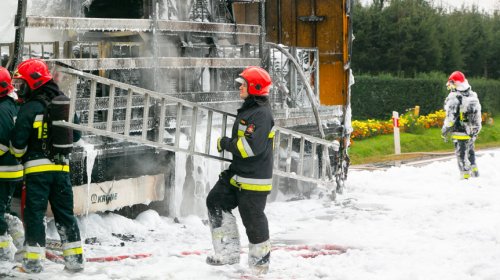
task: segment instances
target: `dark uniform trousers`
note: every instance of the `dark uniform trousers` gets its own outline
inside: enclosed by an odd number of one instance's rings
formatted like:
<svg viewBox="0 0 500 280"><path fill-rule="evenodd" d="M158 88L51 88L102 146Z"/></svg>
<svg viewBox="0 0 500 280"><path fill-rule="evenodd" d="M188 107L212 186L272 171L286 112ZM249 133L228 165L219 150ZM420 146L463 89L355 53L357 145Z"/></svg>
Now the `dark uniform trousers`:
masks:
<svg viewBox="0 0 500 280"><path fill-rule="evenodd" d="M48 202L50 202L57 229L63 243L80 241L80 231L75 217L73 211L73 195L69 172L41 172L26 175L26 203L24 213L24 220L26 227L26 243L29 247L38 245L44 248L46 241L44 219Z"/></svg>
<svg viewBox="0 0 500 280"><path fill-rule="evenodd" d="M467 140L454 140L455 152L456 158L457 156L458 166L460 171L465 172L470 170L469 166L466 163L467 159L469 161L471 166L473 166L476 164L476 160L474 148L474 142L471 138Z"/></svg>
<svg viewBox="0 0 500 280"><path fill-rule="evenodd" d="M4 214L6 213L10 213L11 209L10 208L12 197L16 188L22 184L22 181L0 181L0 236L5 234L8 229L8 225L5 219Z"/></svg>
<svg viewBox="0 0 500 280"><path fill-rule="evenodd" d="M229 184L229 177L225 171L209 193L206 201L207 205L210 222L213 228L219 228L222 224L222 211L231 212L234 208L238 207L241 218L246 230L249 241L253 244L258 244L269 239L268 221L264 213L267 196L270 192L252 191L241 189Z"/></svg>

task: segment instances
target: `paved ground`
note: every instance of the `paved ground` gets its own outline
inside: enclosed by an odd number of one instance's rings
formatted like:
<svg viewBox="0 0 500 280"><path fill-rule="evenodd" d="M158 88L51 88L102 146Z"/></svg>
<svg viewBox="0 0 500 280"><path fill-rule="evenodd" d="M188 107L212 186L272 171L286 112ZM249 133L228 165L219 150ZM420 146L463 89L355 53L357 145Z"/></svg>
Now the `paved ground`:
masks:
<svg viewBox="0 0 500 280"><path fill-rule="evenodd" d="M404 160L396 161L388 161L357 165L350 166L350 170L381 170L396 166L405 165L415 166L419 166L427 164L432 162L439 161L447 160L455 158L455 154L452 152L444 152L440 153L414 153L419 155L413 158ZM476 155L480 158L481 156L494 150L498 150L500 148L491 148L489 149L484 149L476 151Z"/></svg>

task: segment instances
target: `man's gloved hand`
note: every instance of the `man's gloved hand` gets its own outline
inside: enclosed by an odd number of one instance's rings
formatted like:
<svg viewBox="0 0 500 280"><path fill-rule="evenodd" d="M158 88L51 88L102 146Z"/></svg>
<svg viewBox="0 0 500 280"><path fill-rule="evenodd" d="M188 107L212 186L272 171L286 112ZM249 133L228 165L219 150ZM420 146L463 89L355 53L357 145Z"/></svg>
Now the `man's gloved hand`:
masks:
<svg viewBox="0 0 500 280"><path fill-rule="evenodd" d="M441 137L445 143L448 142L448 139L451 132L451 127L444 127L442 128Z"/></svg>
<svg viewBox="0 0 500 280"><path fill-rule="evenodd" d="M227 150L227 147L231 139L228 137L219 137L217 141L217 150L220 154L223 150Z"/></svg>

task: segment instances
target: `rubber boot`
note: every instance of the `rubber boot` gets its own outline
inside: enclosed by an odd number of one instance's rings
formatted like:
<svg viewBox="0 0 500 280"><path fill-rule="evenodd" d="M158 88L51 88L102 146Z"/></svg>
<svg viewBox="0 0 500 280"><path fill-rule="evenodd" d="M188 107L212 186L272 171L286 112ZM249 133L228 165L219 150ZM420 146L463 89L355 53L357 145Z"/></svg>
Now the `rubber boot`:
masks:
<svg viewBox="0 0 500 280"><path fill-rule="evenodd" d="M85 265L85 262L83 254L83 249L80 241L75 241L77 242L65 243L63 245L63 253L65 265L65 270L72 272L79 272L83 270Z"/></svg>
<svg viewBox="0 0 500 280"><path fill-rule="evenodd" d="M236 218L231 214L223 211L222 218L222 226L218 228L212 228L211 226L212 241L214 248L214 254L207 256L206 262L211 265L229 265L239 263L240 259L240 245L239 234L236 222Z"/></svg>
<svg viewBox="0 0 500 280"><path fill-rule="evenodd" d="M22 263L22 267L26 273L40 273L43 269L43 265L42 263L45 258L45 249L44 247L34 246L26 246L25 249L25 254Z"/></svg>
<svg viewBox="0 0 500 280"><path fill-rule="evenodd" d="M12 240L11 236L6 233L4 235L0 236L0 261L13 261L14 259L15 249Z"/></svg>
<svg viewBox="0 0 500 280"><path fill-rule="evenodd" d="M250 243L249 246L249 252L248 261L250 269L254 275L259 275L268 273L269 268L271 248L271 244L269 240L263 242L258 244L254 244Z"/></svg>
<svg viewBox="0 0 500 280"><path fill-rule="evenodd" d="M8 232L9 234L12 238L14 244L18 251L21 251L23 247L25 236L24 228L22 223L20 219L17 217L9 214L5 214L4 216L6 221L8 225Z"/></svg>

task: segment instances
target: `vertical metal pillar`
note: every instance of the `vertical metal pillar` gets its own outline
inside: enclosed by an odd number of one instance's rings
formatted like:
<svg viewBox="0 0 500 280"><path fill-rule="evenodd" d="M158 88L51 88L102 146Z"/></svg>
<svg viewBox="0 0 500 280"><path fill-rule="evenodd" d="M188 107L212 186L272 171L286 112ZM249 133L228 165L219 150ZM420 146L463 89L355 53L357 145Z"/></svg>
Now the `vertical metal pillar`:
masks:
<svg viewBox="0 0 500 280"><path fill-rule="evenodd" d="M278 44L282 44L282 16L281 9L282 1L280 0L278 0L277 6L278 20Z"/></svg>
<svg viewBox="0 0 500 280"><path fill-rule="evenodd" d="M153 61L153 91L159 91L158 84L158 64L159 50L157 34L158 30L159 6L158 0L151 0L152 2L152 24L153 24L152 29L152 37Z"/></svg>
<svg viewBox="0 0 500 280"><path fill-rule="evenodd" d="M14 46L14 50L13 55L11 52L11 56L7 65L8 70L12 72L14 71L18 63L22 60L24 45L24 37L25 33L26 21L27 0L18 0L18 4L17 13L15 19L15 26L16 28Z"/></svg>
<svg viewBox="0 0 500 280"><path fill-rule="evenodd" d="M259 3L259 23L261 30L260 28L259 45L259 57L261 60L261 64L263 64L264 60L264 51L266 39L266 30L265 9L265 0L261 0Z"/></svg>

